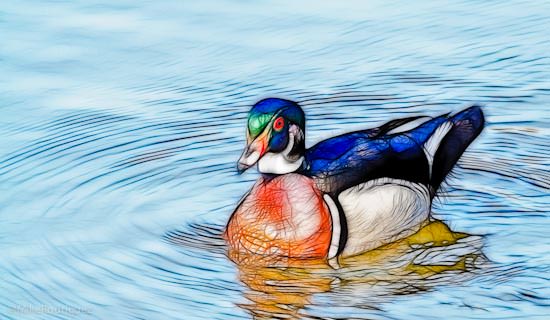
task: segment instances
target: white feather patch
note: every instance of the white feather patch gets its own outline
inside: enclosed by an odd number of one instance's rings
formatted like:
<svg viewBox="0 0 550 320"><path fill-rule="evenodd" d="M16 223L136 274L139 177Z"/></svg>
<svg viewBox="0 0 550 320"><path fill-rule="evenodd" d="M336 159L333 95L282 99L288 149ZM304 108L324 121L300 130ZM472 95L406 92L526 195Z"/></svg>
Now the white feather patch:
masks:
<svg viewBox="0 0 550 320"><path fill-rule="evenodd" d="M328 255L328 259L334 258L338 251L339 247L339 243L341 232L341 225L338 208L331 197L327 193L322 197L329 208L331 216L332 226L332 231L331 242Z"/></svg>
<svg viewBox="0 0 550 320"><path fill-rule="evenodd" d="M423 150L425 154L429 164L429 173L430 179L432 174L433 160L436 152L439 147L441 142L448 132L452 129L453 125L449 120L440 125L435 131L429 139L425 142L423 146Z"/></svg>
<svg viewBox="0 0 550 320"><path fill-rule="evenodd" d="M415 128L427 121L427 120L431 118L426 116L427 117L422 117L412 121L406 123L391 130L386 133L388 134L392 134L405 132Z"/></svg>
<svg viewBox="0 0 550 320"><path fill-rule="evenodd" d="M278 153L268 152L263 155L258 162L258 171L262 173L280 174L284 174L293 172L297 170L302 164L304 160L304 157L300 157L300 158L294 161L289 160L288 155L292 150L294 146L294 140L295 135L291 132L289 134L289 142L286 147L283 151Z"/></svg>

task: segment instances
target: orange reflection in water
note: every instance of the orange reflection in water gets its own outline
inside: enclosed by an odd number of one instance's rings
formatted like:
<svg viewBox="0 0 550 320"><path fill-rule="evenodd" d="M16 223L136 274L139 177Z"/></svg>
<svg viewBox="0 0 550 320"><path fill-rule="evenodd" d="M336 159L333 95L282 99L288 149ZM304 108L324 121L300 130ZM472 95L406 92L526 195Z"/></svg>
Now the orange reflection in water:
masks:
<svg viewBox="0 0 550 320"><path fill-rule="evenodd" d="M313 303L314 294L324 293L332 295L335 301L342 301L352 306L356 303L370 305L374 308L380 303L387 301L393 296L428 290L436 285L466 281L468 274L486 260L481 251L481 237L452 231L442 221L432 220L414 235L360 255L340 259L335 267L323 260L304 260L267 257L228 251L229 256L238 266L240 280L248 287L244 295L248 303L239 304L256 319L287 318L294 319L303 318L303 308Z"/></svg>

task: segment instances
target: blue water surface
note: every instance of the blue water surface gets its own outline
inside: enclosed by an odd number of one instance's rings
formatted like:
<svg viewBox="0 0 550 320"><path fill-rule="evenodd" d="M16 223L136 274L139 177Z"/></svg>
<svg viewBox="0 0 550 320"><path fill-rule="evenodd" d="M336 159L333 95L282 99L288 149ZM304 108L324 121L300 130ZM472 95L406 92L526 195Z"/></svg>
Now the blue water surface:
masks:
<svg viewBox="0 0 550 320"><path fill-rule="evenodd" d="M549 197L550 177L550 2L544 1L116 1L3 1L0 5L0 191L0 319L221 319L260 318L347 319L546 319L550 317ZM405 275L386 272L389 268L365 264L342 272L275 269L263 272L238 266L227 258L219 233L236 204L258 176L252 171L241 176L236 173L236 162L243 146L247 111L254 102L271 95L300 101L307 115L307 145L343 132L375 126L394 118L420 114L435 115L456 111L475 102L485 106L487 128L465 153L434 206L434 215L456 231L473 235L451 249L431 251L415 257L439 268ZM399 258L399 269L413 261Z"/></svg>

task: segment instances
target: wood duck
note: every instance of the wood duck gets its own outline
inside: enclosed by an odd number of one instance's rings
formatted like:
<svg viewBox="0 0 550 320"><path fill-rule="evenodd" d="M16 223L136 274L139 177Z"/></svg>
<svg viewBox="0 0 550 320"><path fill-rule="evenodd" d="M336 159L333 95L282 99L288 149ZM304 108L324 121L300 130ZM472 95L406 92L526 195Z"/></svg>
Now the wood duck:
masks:
<svg viewBox="0 0 550 320"><path fill-rule="evenodd" d="M480 133L484 125L484 117L480 106L472 106L452 116L448 114L435 117L411 117L391 121L379 127L347 133L321 141L307 150L305 146L305 113L296 102L277 98L267 98L256 103L249 112L246 135L247 144L238 164L238 171L242 172L256 164L261 175L250 191L243 197L230 218L224 234L231 250L241 253L296 258L317 258L328 259L359 254L416 233L429 218L432 200L441 184L467 147Z"/></svg>

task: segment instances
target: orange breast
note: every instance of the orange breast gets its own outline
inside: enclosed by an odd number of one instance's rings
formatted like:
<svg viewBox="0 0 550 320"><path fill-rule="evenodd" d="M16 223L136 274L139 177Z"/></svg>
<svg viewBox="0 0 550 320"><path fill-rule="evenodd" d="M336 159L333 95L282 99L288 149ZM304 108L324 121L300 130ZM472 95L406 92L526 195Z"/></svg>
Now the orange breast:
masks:
<svg viewBox="0 0 550 320"><path fill-rule="evenodd" d="M327 255L330 244L332 228L330 214L320 192L316 189L312 179L298 174L286 174L268 180L261 177L231 217L226 229L225 236L231 250L244 253L290 257L295 258L323 258Z"/></svg>

